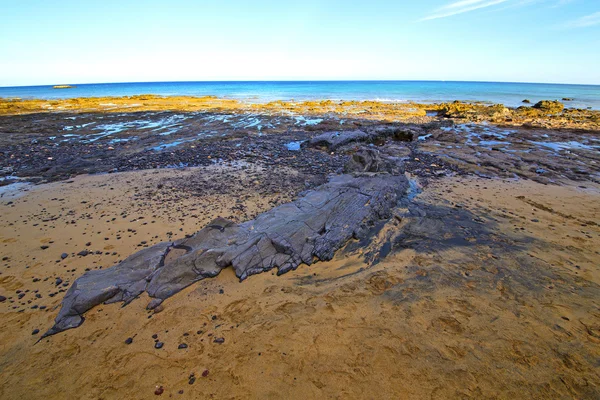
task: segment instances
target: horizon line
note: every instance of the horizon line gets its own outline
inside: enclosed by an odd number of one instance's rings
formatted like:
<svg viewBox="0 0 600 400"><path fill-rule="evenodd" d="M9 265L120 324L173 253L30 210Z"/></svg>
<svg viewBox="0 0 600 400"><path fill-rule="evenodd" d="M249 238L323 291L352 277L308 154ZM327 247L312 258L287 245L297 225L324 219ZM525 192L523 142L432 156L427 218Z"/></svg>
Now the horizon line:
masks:
<svg viewBox="0 0 600 400"><path fill-rule="evenodd" d="M450 83L489 83L512 84L527 84L538 85L542 84L551 85L565 85L588 86L600 86L600 83L596 84L592 83L574 83L552 82L538 82L516 81L499 81L475 80L471 81L467 80L450 80L404 79L343 79L339 80L331 79L303 79L299 80L291 79L286 79L282 80L186 80L164 81L160 80L154 81L141 81L99 82L67 83L36 84L27 85L0 86L0 89L11 88L46 87L50 87L58 85L107 85L130 84L141 84L182 83L287 83L337 82L341 83L362 82L435 82L439 83L443 82Z"/></svg>

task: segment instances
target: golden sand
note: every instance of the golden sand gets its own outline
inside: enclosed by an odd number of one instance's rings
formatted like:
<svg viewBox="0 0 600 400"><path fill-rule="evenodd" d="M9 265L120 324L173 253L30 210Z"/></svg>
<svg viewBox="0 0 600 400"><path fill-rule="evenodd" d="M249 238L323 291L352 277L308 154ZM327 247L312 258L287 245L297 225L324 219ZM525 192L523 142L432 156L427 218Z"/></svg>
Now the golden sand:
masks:
<svg viewBox="0 0 600 400"><path fill-rule="evenodd" d="M411 249L397 251L368 269L359 254L339 254L333 261L306 266L279 277L266 272L239 283L230 268L214 279L199 282L165 301L163 311L154 315L145 310L148 298L139 298L123 309L117 304L97 307L86 314L86 324L38 342L32 330L50 328L63 294L50 298L56 276L71 282L88 268L107 267L139 249L142 240L150 244L193 233L217 216L227 214L233 198L223 195L181 197L176 207L156 197L140 196L170 174L193 173L211 174L210 168L181 171L163 170L76 177L72 183L62 182L29 187L27 191L7 193L1 198L0 241L5 266L0 277L0 294L16 299L15 290L29 291L22 301L31 300L35 289L44 297L31 303L48 306L44 311L0 302L0 399L152 399L157 388L163 386L162 397L191 399L204 398L392 398L396 399L499 398L588 398L599 393L600 325L598 303L600 228L584 221L598 221L600 206L598 186L546 186L528 181L447 177L426 188L415 200L436 204L457 204L477 216L497 220L493 233L499 236L516 234L538 239L512 254L490 254L487 249L454 247L424 254ZM535 258L562 279L525 291L526 282L518 282L520 257ZM249 184L248 195L242 202L254 214L270 209L269 199L253 194ZM73 256L84 248L103 251L102 255ZM463 282L450 279L456 271L466 276ZM155 350L154 333L165 346ZM57 263L64 251L70 256ZM214 338L224 338L224 344L215 343ZM180 342L189 346L178 350ZM133 344L123 343L130 336Z"/></svg>

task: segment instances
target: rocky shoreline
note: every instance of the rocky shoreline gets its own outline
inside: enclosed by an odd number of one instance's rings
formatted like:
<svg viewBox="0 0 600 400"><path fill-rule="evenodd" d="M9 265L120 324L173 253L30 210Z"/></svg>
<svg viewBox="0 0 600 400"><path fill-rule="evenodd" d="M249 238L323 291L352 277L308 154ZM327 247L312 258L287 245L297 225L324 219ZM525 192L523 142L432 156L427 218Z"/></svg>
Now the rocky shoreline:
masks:
<svg viewBox="0 0 600 400"><path fill-rule="evenodd" d="M425 105L348 102L275 103L254 106L220 98L138 98L2 102L0 121L2 169L0 243L4 255L0 272L0 313L7 328L0 332L0 398L130 398L155 396L238 397L280 395L318 397L364 397L377 384L385 397L445 398L452 397L598 397L600 382L595 374L599 334L596 299L600 296L599 246L600 140L596 111L533 107L529 110L466 104Z"/></svg>

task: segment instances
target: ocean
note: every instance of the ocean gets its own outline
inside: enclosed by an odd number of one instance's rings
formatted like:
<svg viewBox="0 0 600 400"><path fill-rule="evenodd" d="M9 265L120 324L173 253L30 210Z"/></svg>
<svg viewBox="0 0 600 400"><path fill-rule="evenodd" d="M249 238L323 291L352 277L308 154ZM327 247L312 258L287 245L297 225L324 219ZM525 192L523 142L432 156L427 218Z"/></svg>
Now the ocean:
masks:
<svg viewBox="0 0 600 400"><path fill-rule="evenodd" d="M81 97L129 96L143 94L153 94L167 96L179 95L200 96L210 95L252 102L266 102L274 100L313 100L317 99L346 100L374 100L388 102L419 102L423 103L444 102L458 100L491 103L501 103L507 106L516 107L523 104L522 100L527 99L534 103L540 100L560 100L570 97L573 101L565 101L566 107L600 109L600 85L543 84L537 83L464 82L448 81L252 81L242 82L228 81L226 82L167 82L80 84L71 89L55 89L51 86L0 87L0 97L25 99L32 98L53 99Z"/></svg>

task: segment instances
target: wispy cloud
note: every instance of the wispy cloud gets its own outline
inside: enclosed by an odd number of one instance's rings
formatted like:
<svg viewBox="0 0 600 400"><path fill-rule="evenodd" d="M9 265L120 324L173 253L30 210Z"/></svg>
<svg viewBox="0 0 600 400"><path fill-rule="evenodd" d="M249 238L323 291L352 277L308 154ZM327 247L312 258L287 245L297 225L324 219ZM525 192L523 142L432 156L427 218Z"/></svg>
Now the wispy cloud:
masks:
<svg viewBox="0 0 600 400"><path fill-rule="evenodd" d="M496 12L512 8L516 8L535 5L536 4L542 5L543 4L551 8L561 7L577 1L579 0L458 0L434 10L428 15L416 22L419 22L449 17L460 14L502 4L502 7L494 7L487 11L491 12Z"/></svg>
<svg viewBox="0 0 600 400"><path fill-rule="evenodd" d="M571 21L568 21L565 25L565 27L570 28L582 28L594 26L600 24L600 11L592 14L585 16L579 18Z"/></svg>
<svg viewBox="0 0 600 400"><path fill-rule="evenodd" d="M448 17L492 6L507 2L508 0L461 0L446 5L435 10L429 15L419 20L420 21L424 21Z"/></svg>
<svg viewBox="0 0 600 400"><path fill-rule="evenodd" d="M554 8L555 8L563 6L574 2L576 0L559 0L551 7Z"/></svg>

